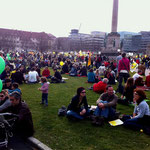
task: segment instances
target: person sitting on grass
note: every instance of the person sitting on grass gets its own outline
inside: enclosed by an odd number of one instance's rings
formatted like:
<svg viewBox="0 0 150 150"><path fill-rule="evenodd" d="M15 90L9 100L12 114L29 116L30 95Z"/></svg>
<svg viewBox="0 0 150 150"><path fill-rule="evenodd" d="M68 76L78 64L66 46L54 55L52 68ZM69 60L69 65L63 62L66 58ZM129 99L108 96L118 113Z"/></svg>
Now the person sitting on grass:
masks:
<svg viewBox="0 0 150 150"><path fill-rule="evenodd" d="M42 100L40 104L44 104L45 102L45 106L48 106L48 95L49 83L48 85L46 77L41 77L41 81L42 87L37 89L40 90L42 93Z"/></svg>
<svg viewBox="0 0 150 150"><path fill-rule="evenodd" d="M136 103L135 106L134 111L132 116L128 115L124 115L122 118L122 119L124 122L124 126L131 129L136 130L140 130L142 129L145 133L148 126L150 130L150 110L149 106L145 100L146 99L146 95L144 91L139 89L135 89L134 94L134 102Z"/></svg>
<svg viewBox="0 0 150 150"><path fill-rule="evenodd" d="M15 82L12 84L12 90L8 90L9 93L11 93L15 91L19 92L21 95L21 90L19 88L19 84Z"/></svg>
<svg viewBox="0 0 150 150"><path fill-rule="evenodd" d="M58 72L56 68L53 69L54 73L54 75L55 76L51 77L51 83L60 83L62 81L62 77L59 71Z"/></svg>
<svg viewBox="0 0 150 150"><path fill-rule="evenodd" d="M69 73L70 76L77 76L77 68L75 64L73 64L71 68L71 71Z"/></svg>
<svg viewBox="0 0 150 150"><path fill-rule="evenodd" d="M94 115L97 116L111 120L113 120L116 116L116 107L118 98L117 95L114 94L114 91L112 86L110 85L109 84L106 88L106 92L101 95L99 99L98 99L96 103L97 103L97 106L95 110Z"/></svg>
<svg viewBox="0 0 150 150"><path fill-rule="evenodd" d="M67 117L71 119L74 118L81 120L82 120L89 114L88 105L86 97L86 92L84 88L83 87L79 87L77 90L77 94L72 98L71 102L68 106L67 111Z"/></svg>
<svg viewBox="0 0 150 150"><path fill-rule="evenodd" d="M127 83L125 85L123 93L121 96L121 99L118 99L118 103L122 104L127 105L133 102L134 89L136 88L134 80L132 77L130 77L127 79Z"/></svg>
<svg viewBox="0 0 150 150"><path fill-rule="evenodd" d="M145 83L146 87L150 88L150 73L149 71L149 75L146 76L146 80Z"/></svg>
<svg viewBox="0 0 150 150"><path fill-rule="evenodd" d="M18 117L18 118L14 125L13 130L13 134L18 136L22 138L27 138L31 136L33 136L34 132L32 117L32 115L30 111L30 110L25 102L21 100L21 96L20 93L19 93L15 91L16 92L12 92L9 96L9 98L11 102L11 106L4 110L3 109L3 113L6 112L12 113L19 116Z"/></svg>
<svg viewBox="0 0 150 150"><path fill-rule="evenodd" d="M10 106L11 106L11 103L9 99L8 91L6 90L2 90L0 93L0 112L1 112Z"/></svg>
<svg viewBox="0 0 150 150"><path fill-rule="evenodd" d="M42 76L47 78L48 80L51 76L50 75L50 69L49 71L48 66L46 66L44 70L42 72Z"/></svg>
<svg viewBox="0 0 150 150"><path fill-rule="evenodd" d="M6 80L5 78L5 81L3 85L3 89L7 89L11 90L12 88L12 84L11 79L7 78Z"/></svg>
<svg viewBox="0 0 150 150"><path fill-rule="evenodd" d="M92 68L91 68L88 73L88 83L95 83L95 73L94 73Z"/></svg>
<svg viewBox="0 0 150 150"><path fill-rule="evenodd" d="M99 82L94 84L93 87L93 91L101 94L105 92L106 92L107 82L108 84L108 80L109 79L105 78L101 81L99 81Z"/></svg>

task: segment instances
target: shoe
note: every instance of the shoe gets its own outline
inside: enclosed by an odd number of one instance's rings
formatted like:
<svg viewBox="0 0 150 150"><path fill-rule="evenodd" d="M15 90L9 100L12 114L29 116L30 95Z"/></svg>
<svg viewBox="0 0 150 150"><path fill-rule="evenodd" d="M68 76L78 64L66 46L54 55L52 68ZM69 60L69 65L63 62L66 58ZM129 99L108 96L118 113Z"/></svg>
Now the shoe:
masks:
<svg viewBox="0 0 150 150"><path fill-rule="evenodd" d="M43 105L46 107L49 105L47 104Z"/></svg>
<svg viewBox="0 0 150 150"><path fill-rule="evenodd" d="M41 102L39 103L43 105L45 103Z"/></svg>

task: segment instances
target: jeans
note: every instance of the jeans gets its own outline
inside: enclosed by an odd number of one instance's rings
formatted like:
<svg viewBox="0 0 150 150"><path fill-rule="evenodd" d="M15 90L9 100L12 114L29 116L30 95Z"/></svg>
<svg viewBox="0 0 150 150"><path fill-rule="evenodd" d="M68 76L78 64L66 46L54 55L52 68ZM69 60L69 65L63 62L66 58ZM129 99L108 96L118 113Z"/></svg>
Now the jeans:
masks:
<svg viewBox="0 0 150 150"><path fill-rule="evenodd" d="M42 93L42 101L43 105L45 101L45 105L48 105L48 93Z"/></svg>
<svg viewBox="0 0 150 150"><path fill-rule="evenodd" d="M143 125L142 125L138 123L138 118L132 118L131 120L131 116L127 115L126 114L123 118L124 122L124 126L131 129L136 130L138 130L143 129Z"/></svg>
<svg viewBox="0 0 150 150"><path fill-rule="evenodd" d="M82 116L78 113L71 110L68 110L67 113L68 118L69 117L73 116L72 117L82 120L83 120L85 116L89 115L90 110L88 110L84 116ZM80 111L81 112L83 109L80 110Z"/></svg>
<svg viewBox="0 0 150 150"><path fill-rule="evenodd" d="M94 114L95 116L99 116L107 118L110 117L108 118L113 118L115 115L115 110L111 107L107 107L103 109L102 109L97 106L96 110L95 108ZM109 103L106 101L102 101L102 100L99 102L104 103Z"/></svg>
<svg viewBox="0 0 150 150"><path fill-rule="evenodd" d="M122 94L123 94L123 89L122 82L124 78L124 82L125 84L127 80L129 76L129 74L128 73L119 73L119 83L117 91Z"/></svg>

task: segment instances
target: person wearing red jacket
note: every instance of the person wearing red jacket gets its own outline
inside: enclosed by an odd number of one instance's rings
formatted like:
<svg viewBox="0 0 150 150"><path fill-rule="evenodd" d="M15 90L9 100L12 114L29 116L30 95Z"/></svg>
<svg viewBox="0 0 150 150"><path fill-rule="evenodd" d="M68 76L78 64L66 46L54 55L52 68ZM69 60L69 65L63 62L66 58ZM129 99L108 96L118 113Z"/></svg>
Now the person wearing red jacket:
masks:
<svg viewBox="0 0 150 150"><path fill-rule="evenodd" d="M48 78L52 77L50 75L50 71L47 66L46 66L42 73L42 76Z"/></svg>
<svg viewBox="0 0 150 150"><path fill-rule="evenodd" d="M109 79L105 78L101 81L99 81L99 82L94 84L93 87L93 91L95 92L102 93L106 92L107 82L108 84L108 80Z"/></svg>
<svg viewBox="0 0 150 150"><path fill-rule="evenodd" d="M146 85L148 87L150 87L150 73L149 71L149 75L146 76L145 86Z"/></svg>

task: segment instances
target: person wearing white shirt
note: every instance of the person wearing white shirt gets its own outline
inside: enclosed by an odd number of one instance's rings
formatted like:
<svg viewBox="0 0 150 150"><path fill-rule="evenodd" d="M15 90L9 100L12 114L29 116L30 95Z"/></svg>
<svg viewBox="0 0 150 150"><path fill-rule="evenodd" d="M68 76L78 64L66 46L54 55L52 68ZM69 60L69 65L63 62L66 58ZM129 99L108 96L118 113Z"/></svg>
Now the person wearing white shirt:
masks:
<svg viewBox="0 0 150 150"><path fill-rule="evenodd" d="M38 81L39 76L37 72L37 71L34 70L36 69L32 68L30 72L29 70L28 77L28 82L31 83L37 83Z"/></svg>
<svg viewBox="0 0 150 150"><path fill-rule="evenodd" d="M139 71L133 75L134 82L137 78L141 77L142 71L141 70L137 70Z"/></svg>

